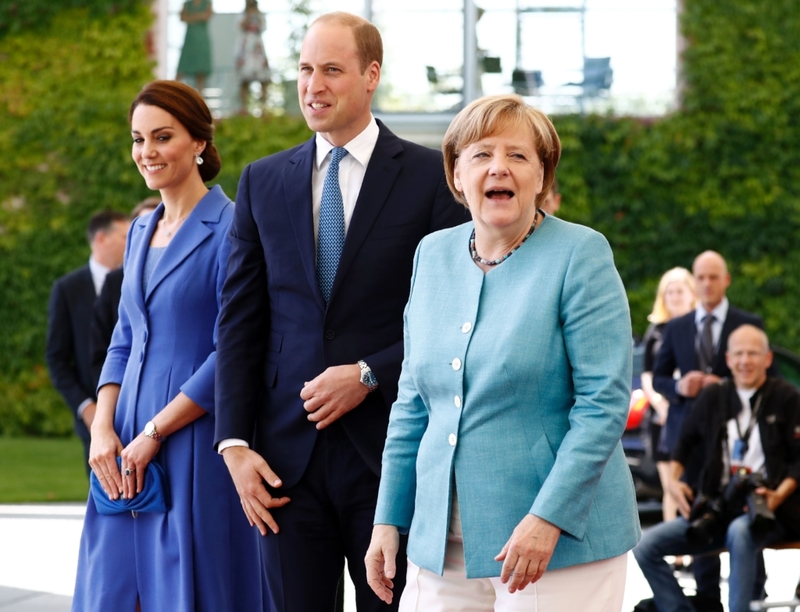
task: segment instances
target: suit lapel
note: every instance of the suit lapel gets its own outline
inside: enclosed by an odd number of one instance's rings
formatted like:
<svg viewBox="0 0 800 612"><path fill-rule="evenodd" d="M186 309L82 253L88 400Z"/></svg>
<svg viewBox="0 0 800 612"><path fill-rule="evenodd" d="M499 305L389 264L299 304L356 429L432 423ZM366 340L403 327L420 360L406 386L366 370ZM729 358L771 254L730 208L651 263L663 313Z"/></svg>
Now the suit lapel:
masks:
<svg viewBox="0 0 800 612"><path fill-rule="evenodd" d="M325 309L325 303L318 284L316 272L316 254L312 214L312 172L316 147L314 136L300 147L290 160L283 177L284 182L283 187L288 214L293 228L298 247L298 251L309 283L321 307Z"/></svg>
<svg viewBox="0 0 800 612"><path fill-rule="evenodd" d="M397 177L403 165L398 157L403 151L402 142L378 120L380 132L378 139L369 162L350 223L331 292L331 302L335 297L337 290L364 241L368 236L374 223L386 202Z"/></svg>
<svg viewBox="0 0 800 612"><path fill-rule="evenodd" d="M203 197L186 219L167 247L162 257L157 264L148 285L144 300L145 304L157 287L194 251L214 233L206 224L219 222L221 212L220 199L225 197L218 185Z"/></svg>
<svg viewBox="0 0 800 612"><path fill-rule="evenodd" d="M129 259L125 265L125 275L133 281L125 284L132 287L132 291L135 304L142 313L146 313L142 282L144 266L149 243L160 219L163 214L164 206L162 202L150 215L135 220L133 229L130 236L131 246L128 253Z"/></svg>

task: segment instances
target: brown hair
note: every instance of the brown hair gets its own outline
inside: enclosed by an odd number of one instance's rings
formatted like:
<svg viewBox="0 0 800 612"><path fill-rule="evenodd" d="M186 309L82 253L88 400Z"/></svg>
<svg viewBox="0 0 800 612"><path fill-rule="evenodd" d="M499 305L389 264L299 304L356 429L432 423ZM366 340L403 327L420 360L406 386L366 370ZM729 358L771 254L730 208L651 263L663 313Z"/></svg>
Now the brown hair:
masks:
<svg viewBox="0 0 800 612"><path fill-rule="evenodd" d="M131 220L135 220L146 211L151 211L158 207L161 202L161 198L157 196L151 196L146 198L137 204L132 211L130 217Z"/></svg>
<svg viewBox="0 0 800 612"><path fill-rule="evenodd" d="M129 123L135 110L141 104L159 107L170 114L184 126L194 140L206 141L206 146L200 156L204 163L197 168L204 183L216 177L221 168L221 158L213 142L214 127L211 114L204 100L195 89L179 81L165 80L157 80L147 83L132 103L129 112Z"/></svg>
<svg viewBox="0 0 800 612"><path fill-rule="evenodd" d="M454 182L454 172L459 155L467 146L484 138L498 133L509 127L527 128L532 136L537 154L544 168L542 190L536 197L537 208L546 197L555 177L555 171L560 159L561 145L557 132L548 117L542 112L528 105L517 95L497 95L484 97L474 101L457 114L451 123L444 137L442 146L445 172L448 185L456 200L467 206L464 195L456 189Z"/></svg>
<svg viewBox="0 0 800 612"><path fill-rule="evenodd" d="M310 25L333 23L350 28L353 32L362 74L366 71L367 67L374 61L381 67L383 58L383 47L381 35L378 30L373 24L362 17L345 12L339 11L321 15Z"/></svg>

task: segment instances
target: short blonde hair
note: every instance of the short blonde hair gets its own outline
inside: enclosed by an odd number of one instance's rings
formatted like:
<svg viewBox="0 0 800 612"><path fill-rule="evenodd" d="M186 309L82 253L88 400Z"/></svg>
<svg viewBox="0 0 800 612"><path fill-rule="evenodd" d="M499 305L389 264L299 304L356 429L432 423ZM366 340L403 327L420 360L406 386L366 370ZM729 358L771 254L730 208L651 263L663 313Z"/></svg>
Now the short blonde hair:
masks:
<svg viewBox="0 0 800 612"><path fill-rule="evenodd" d="M448 185L456 200L467 206L464 195L456 189L454 181L455 167L459 156L466 147L482 139L499 133L509 127L527 128L532 136L537 154L543 166L544 173L542 191L536 197L536 207L540 206L546 197L555 177L555 171L561 156L561 144L557 133L552 123L544 113L526 104L520 96L510 94L484 97L474 101L457 114L451 123L444 137L442 146L445 172Z"/></svg>
<svg viewBox="0 0 800 612"><path fill-rule="evenodd" d="M674 282L682 282L691 292L693 296L693 307L696 306L696 295L694 278L690 271L682 267L676 267L669 270L663 274L659 282L657 293L652 312L647 318L652 323L658 324L667 322L672 318L666 306L665 297L667 287Z"/></svg>

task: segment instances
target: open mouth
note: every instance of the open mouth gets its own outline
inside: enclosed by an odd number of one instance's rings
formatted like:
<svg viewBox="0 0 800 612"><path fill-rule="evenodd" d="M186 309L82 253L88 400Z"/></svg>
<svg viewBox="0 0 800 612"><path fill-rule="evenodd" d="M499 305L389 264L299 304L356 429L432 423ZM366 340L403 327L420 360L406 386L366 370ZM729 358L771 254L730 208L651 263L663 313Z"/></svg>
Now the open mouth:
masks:
<svg viewBox="0 0 800 612"><path fill-rule="evenodd" d="M145 169L150 172L152 172L160 170L166 167L166 164L161 164L157 165L145 165Z"/></svg>
<svg viewBox="0 0 800 612"><path fill-rule="evenodd" d="M312 109L316 110L320 110L328 107L329 105L324 103L318 102L311 102L313 103L309 103L309 105Z"/></svg>
<svg viewBox="0 0 800 612"><path fill-rule="evenodd" d="M492 189L485 192L486 197L493 200L507 200L513 198L515 194L513 191L504 189Z"/></svg>

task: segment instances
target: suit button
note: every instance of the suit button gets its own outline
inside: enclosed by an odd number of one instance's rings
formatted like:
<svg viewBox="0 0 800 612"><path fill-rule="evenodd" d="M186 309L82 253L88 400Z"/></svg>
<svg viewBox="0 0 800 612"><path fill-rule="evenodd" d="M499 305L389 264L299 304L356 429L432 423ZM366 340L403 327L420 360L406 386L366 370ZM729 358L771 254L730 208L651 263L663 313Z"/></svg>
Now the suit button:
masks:
<svg viewBox="0 0 800 612"><path fill-rule="evenodd" d="M448 437L448 441L451 446L455 446L456 444L457 438L455 434L451 432Z"/></svg>
<svg viewBox="0 0 800 612"><path fill-rule="evenodd" d="M462 402L461 403L461 399L459 396L455 396L454 399L454 403L457 408L461 408Z"/></svg>
<svg viewBox="0 0 800 612"><path fill-rule="evenodd" d="M456 371L460 369L462 364L461 360L459 358L455 358L451 363L453 370L457 370Z"/></svg>
<svg viewBox="0 0 800 612"><path fill-rule="evenodd" d="M334 339L335 335L335 332L332 330L327 330L325 333L325 338L329 340L330 340Z"/></svg>
<svg viewBox="0 0 800 612"><path fill-rule="evenodd" d="M140 363L143 362L144 356L144 352L142 351L139 356L139 361Z"/></svg>
<svg viewBox="0 0 800 612"><path fill-rule="evenodd" d="M462 333L470 333L468 332L472 329L472 325L470 322L466 322L462 325L461 329Z"/></svg>

